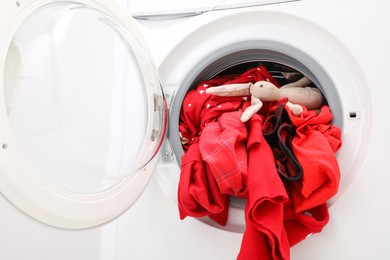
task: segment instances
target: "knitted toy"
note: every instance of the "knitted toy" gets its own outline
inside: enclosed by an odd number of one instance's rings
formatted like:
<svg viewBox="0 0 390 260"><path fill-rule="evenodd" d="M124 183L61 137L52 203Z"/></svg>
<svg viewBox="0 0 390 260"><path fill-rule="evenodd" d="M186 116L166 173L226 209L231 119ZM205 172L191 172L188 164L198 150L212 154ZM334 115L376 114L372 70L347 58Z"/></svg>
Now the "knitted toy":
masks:
<svg viewBox="0 0 390 260"><path fill-rule="evenodd" d="M324 103L324 98L321 92L318 88L310 87L311 82L307 77L303 77L297 81L287 84L279 88L270 82L266 81L259 81L255 83L231 84L207 88L205 93L221 96L244 96L251 95L251 105L243 113L240 121L245 122L249 120L253 114L257 113L262 108L262 101L277 101L283 98L287 98L289 100L286 104L294 115L300 115L303 110L303 106L309 110L320 109Z"/></svg>

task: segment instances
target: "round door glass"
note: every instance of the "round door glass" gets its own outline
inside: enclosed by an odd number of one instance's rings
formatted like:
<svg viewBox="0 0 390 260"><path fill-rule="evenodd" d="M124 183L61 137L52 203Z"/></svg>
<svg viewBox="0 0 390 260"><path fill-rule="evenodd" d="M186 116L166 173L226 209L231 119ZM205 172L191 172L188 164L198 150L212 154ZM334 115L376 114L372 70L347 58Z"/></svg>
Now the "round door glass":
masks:
<svg viewBox="0 0 390 260"><path fill-rule="evenodd" d="M58 3L44 6L36 11L20 25L9 48L5 70L4 95L11 126L14 132L17 148L24 157L27 164L35 169L37 176L57 185L68 191L83 194L103 192L117 185L127 178L131 178L134 171L146 165L158 151L165 130L165 105L156 71L137 40L118 22L100 11L83 5L71 3Z"/></svg>

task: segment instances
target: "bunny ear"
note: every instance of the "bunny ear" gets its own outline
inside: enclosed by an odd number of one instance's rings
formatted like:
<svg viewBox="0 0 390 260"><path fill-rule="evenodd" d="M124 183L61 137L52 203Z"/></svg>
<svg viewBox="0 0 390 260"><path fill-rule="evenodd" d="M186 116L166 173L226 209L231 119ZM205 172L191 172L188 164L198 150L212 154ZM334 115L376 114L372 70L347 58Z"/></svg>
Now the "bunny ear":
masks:
<svg viewBox="0 0 390 260"><path fill-rule="evenodd" d="M245 83L241 84L230 84L207 88L206 91L207 94L211 94L219 96L245 96L250 95L249 89L252 85L252 83Z"/></svg>

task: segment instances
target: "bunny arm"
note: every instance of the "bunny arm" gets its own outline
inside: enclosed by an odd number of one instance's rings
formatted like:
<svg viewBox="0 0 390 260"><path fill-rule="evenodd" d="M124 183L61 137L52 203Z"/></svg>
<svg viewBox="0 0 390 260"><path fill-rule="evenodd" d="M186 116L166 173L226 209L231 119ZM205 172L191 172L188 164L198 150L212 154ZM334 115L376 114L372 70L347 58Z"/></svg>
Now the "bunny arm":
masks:
<svg viewBox="0 0 390 260"><path fill-rule="evenodd" d="M218 86L214 87L210 87L206 89L206 93L215 95L220 96L249 96L250 94L249 88L254 84L250 83L243 83L241 84L231 84Z"/></svg>
<svg viewBox="0 0 390 260"><path fill-rule="evenodd" d="M298 116L303 112L303 108L302 106L298 104L294 104L288 101L287 103L286 101L286 106L291 110L292 114Z"/></svg>
<svg viewBox="0 0 390 260"><path fill-rule="evenodd" d="M260 99L254 96L251 96L251 106L250 106L244 110L241 116L241 121L245 123L246 122L255 114L260 110L263 104Z"/></svg>

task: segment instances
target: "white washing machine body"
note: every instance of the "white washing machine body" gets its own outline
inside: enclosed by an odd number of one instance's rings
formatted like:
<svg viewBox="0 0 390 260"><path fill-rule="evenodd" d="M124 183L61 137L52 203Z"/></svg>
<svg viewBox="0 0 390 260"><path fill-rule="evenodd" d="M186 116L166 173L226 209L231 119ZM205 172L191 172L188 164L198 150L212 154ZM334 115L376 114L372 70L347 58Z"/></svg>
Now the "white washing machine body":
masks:
<svg viewBox="0 0 390 260"><path fill-rule="evenodd" d="M306 74L320 87L325 95L334 115L333 123L341 128L343 145L337 155L341 171L341 179L338 193L329 201L330 221L321 233L311 236L291 249L291 259L384 259L389 257L386 247L386 236L390 227L386 223L390 213L390 208L386 202L390 194L387 185L385 148L389 142L386 138L386 117L389 94L387 87L389 79L380 75L386 75L386 62L390 56L386 46L390 40L390 33L381 29L389 20L389 5L384 1L369 2L363 1L307 1L303 0L238 8L216 7L213 11L199 12L172 12L171 17L165 11L162 17L152 11L149 15L136 9L132 12L139 20L159 70L170 111L168 141L164 145L153 183L159 186L162 193L157 205L150 207L156 199L153 195L157 190L148 188L138 203L118 221L119 255L141 259L235 259L241 243L241 235L245 228L242 205L233 202L230 207L228 224L224 227L219 226L206 218L197 222L188 218L183 221L171 219L179 217L177 212L168 213L168 208L174 211L177 205L177 185L180 174L180 157L183 153L179 142L178 123L181 104L187 91L202 79L206 79L231 66L253 60L266 60L288 65ZM139 214L131 214L138 210L151 217L138 219ZM149 245L157 246L156 251L143 251ZM137 5L130 1L130 10ZM148 226L153 227L151 232L145 232ZM138 236L132 236L131 230L137 232ZM165 245L164 240L170 240L170 245ZM166 201L166 194L173 204ZM140 250L132 251L134 245ZM129 218L137 221L126 222ZM162 230L156 234L153 230Z"/></svg>
<svg viewBox="0 0 390 260"><path fill-rule="evenodd" d="M87 187L87 194L80 194L84 186L74 186L50 175L30 174L37 165L30 165L21 152L19 136L11 133L18 126L9 121L10 109L16 111L12 102L13 90L4 95L5 106L0 111L4 124L1 129L1 170L2 182L0 256L5 259L150 259L235 259L239 250L243 231L245 227L242 201L230 206L228 224L223 228L206 219L179 219L176 201L182 151L177 127L180 107L186 92L199 80L213 75L227 67L253 59L263 59L288 65L308 75L323 91L335 116L334 124L342 128L343 146L337 154L342 175L338 194L330 201L330 221L323 231L303 241L292 248L292 259L384 259L390 256L385 241L390 228L388 224L390 209L386 202L390 194L387 184L385 148L390 142L386 138L386 110L390 94L386 87L390 82L386 77L386 62L390 57L387 47L390 42L390 33L382 29L389 21L389 8L385 0L372 2L305 0L239 8L235 5L203 10L195 16L154 20L140 20L138 25L121 10L107 1L72 1L72 10L80 10L78 4L109 14L107 19L98 18L120 35L124 35L123 28L133 28L132 36L121 38L119 46L138 46L134 38L149 47L150 55L159 72L169 111L169 130L161 147L159 140L145 138L142 134L136 133L155 149L151 151L141 149L137 152L144 155L133 173L119 177L120 181L107 184L106 179L97 180L95 187ZM12 60L18 60L20 43L12 42L24 18L35 12L33 5L51 7L53 2L68 5L67 1L30 0L6 3L1 10L22 12L7 20L10 24L1 27L1 72L13 65ZM164 112L147 114L157 106L146 106L143 113L154 122L142 129L151 137L156 124L161 126L159 136L164 136ZM151 91L141 91L138 98L165 105L155 85ZM149 81L140 76L148 84L157 84L151 69L141 63L146 60L141 53L135 63L153 79ZM12 73L4 74L1 79L4 90L12 81ZM156 164L157 169L142 195L134 205L147 183ZM39 48L45 48L41 41L35 41ZM14 170L18 162L25 168ZM31 182L37 182L36 189L31 187Z"/></svg>

